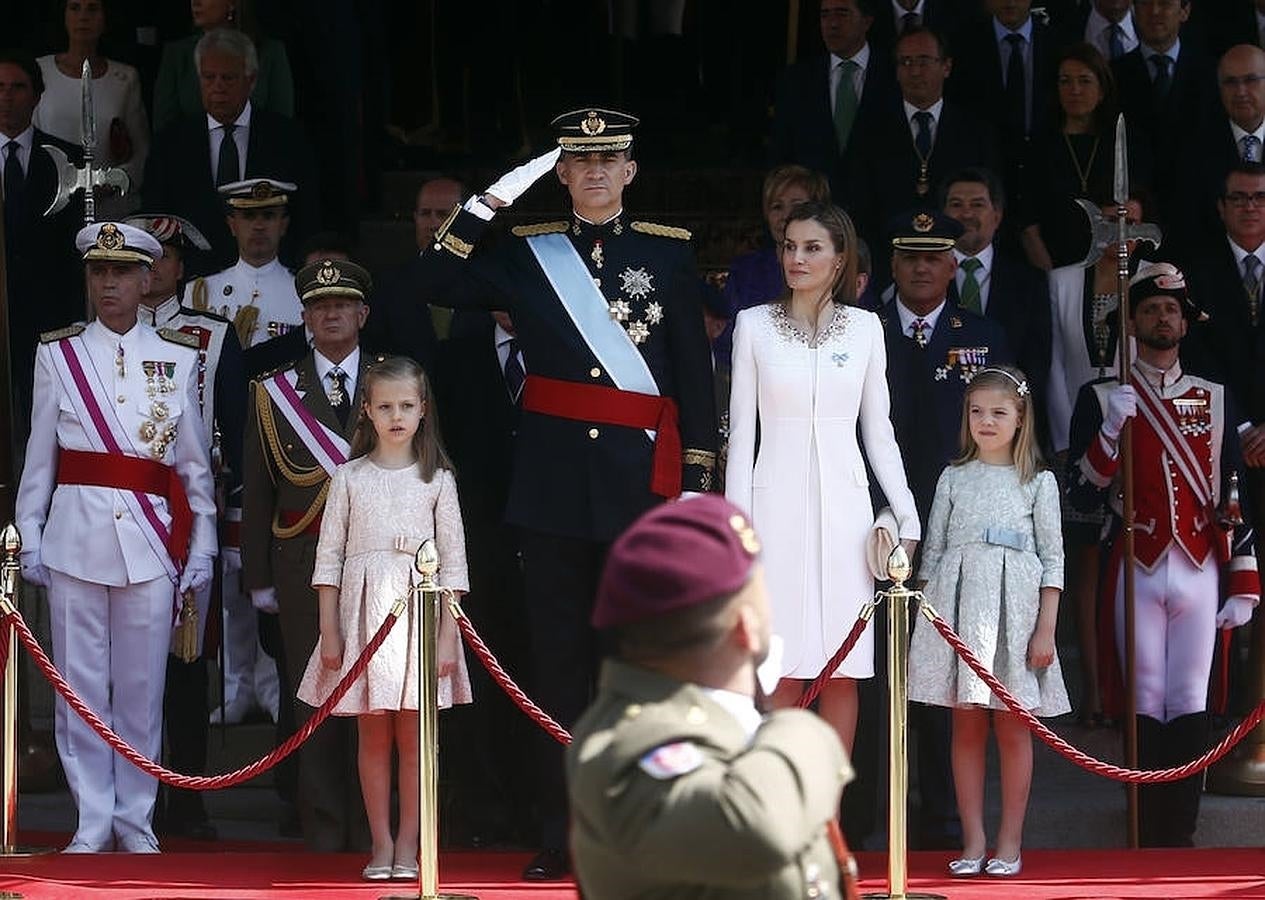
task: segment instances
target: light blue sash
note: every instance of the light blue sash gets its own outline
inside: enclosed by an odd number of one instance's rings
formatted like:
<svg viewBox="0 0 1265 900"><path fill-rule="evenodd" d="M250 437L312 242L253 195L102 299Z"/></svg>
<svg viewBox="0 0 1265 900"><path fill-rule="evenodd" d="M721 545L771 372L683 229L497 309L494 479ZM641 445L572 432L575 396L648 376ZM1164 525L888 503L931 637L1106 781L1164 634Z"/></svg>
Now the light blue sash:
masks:
<svg viewBox="0 0 1265 900"><path fill-rule="evenodd" d="M660 391L643 357L623 327L611 317L608 305L571 242L564 234L533 235L526 240L556 294L589 348L620 390L658 396Z"/></svg>

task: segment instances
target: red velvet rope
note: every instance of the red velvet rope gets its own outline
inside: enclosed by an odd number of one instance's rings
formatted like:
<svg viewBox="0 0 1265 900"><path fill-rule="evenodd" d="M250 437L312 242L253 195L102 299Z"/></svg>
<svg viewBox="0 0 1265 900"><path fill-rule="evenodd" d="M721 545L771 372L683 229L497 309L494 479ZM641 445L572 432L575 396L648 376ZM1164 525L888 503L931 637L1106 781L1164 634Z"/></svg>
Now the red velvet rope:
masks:
<svg viewBox="0 0 1265 900"><path fill-rule="evenodd" d="M869 619L859 615L851 630L840 647L828 662L822 671L807 688L797 702L798 708L806 708L814 702L834 673L851 651L869 623Z"/></svg>
<svg viewBox="0 0 1265 900"><path fill-rule="evenodd" d="M455 618L464 639L494 680L518 707L522 711L559 743L565 746L571 743L572 735L529 698L502 667L486 644L477 633L466 615L460 613L458 605Z"/></svg>
<svg viewBox="0 0 1265 900"><path fill-rule="evenodd" d="M19 613L0 618L0 631L7 635L6 623L11 617L18 637L44 675L69 706L118 753L138 768L172 787L201 791L227 788L247 781L270 769L298 749L325 720L334 708L362 674L398 619L395 613L391 612L330 696L293 736L266 756L234 771L212 776L194 776L174 772L149 759L123 740L75 693L45 653Z"/></svg>
<svg viewBox="0 0 1265 900"><path fill-rule="evenodd" d="M1022 707L1010 692L979 660L952 628L936 613L930 620L958 655L989 687L1011 712L1045 743L1066 759L1083 769L1116 781L1141 784L1154 784L1178 781L1202 771L1215 763L1230 752L1265 716L1265 700L1261 701L1221 742L1202 755L1182 766L1156 770L1135 770L1099 761L1069 744L1043 724L1028 710Z"/></svg>

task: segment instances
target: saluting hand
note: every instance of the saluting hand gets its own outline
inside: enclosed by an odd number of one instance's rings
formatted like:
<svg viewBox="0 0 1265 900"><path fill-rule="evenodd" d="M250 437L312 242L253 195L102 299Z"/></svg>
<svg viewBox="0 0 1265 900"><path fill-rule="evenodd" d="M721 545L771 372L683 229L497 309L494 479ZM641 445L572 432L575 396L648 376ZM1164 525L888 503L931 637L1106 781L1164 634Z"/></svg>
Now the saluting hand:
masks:
<svg viewBox="0 0 1265 900"><path fill-rule="evenodd" d="M553 169L561 153L561 147L555 147L549 151L515 168L500 178L484 192L484 203L494 210L502 206L509 206L543 175Z"/></svg>

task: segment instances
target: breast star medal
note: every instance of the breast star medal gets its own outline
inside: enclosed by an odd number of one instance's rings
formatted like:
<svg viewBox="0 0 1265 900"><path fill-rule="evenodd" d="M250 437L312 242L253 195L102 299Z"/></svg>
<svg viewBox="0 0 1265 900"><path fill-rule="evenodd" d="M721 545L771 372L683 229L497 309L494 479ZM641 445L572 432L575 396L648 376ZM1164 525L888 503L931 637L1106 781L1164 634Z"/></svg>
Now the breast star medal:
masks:
<svg viewBox="0 0 1265 900"><path fill-rule="evenodd" d="M654 289L652 282L653 276L643 268L634 269L628 266L620 275L621 281L621 291L631 297L638 298L648 296Z"/></svg>
<svg viewBox="0 0 1265 900"><path fill-rule="evenodd" d="M631 312L631 308L628 300L618 300L610 301L608 305L611 318L618 322L625 322L630 318Z"/></svg>

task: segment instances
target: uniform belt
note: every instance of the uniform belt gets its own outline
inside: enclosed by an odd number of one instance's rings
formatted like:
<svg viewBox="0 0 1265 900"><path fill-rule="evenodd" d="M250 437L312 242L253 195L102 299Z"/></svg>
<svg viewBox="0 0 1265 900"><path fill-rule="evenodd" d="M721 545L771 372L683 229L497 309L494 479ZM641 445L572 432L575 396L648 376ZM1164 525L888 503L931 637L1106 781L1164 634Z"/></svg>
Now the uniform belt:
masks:
<svg viewBox="0 0 1265 900"><path fill-rule="evenodd" d="M656 430L650 488L653 493L668 498L680 495L682 476L682 454L677 405L672 398L620 390L612 387L566 381L528 374L525 381L522 402L524 411L572 420Z"/></svg>
<svg viewBox="0 0 1265 900"><path fill-rule="evenodd" d="M192 513L183 484L174 468L154 460L120 454L91 452L62 448L59 452L57 484L95 486L145 493L162 497L167 501L171 524L166 543L168 554L179 568L187 557L192 528Z"/></svg>
<svg viewBox="0 0 1265 900"><path fill-rule="evenodd" d="M308 512L304 510L294 510L282 509L277 511L276 524L284 528L292 527L301 521ZM319 536L323 513L316 515L299 534Z"/></svg>

